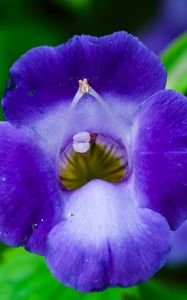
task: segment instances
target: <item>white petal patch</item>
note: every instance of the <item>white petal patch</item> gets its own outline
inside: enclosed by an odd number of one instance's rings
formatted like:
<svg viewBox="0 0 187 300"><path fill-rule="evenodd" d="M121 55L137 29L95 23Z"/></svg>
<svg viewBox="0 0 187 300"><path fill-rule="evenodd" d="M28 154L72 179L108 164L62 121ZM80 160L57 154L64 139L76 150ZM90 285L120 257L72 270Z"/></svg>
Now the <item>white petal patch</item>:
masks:
<svg viewBox="0 0 187 300"><path fill-rule="evenodd" d="M115 240L124 235L128 235L133 232L134 238L144 230L142 227L146 226L141 221L141 219L137 211L127 193L125 196L125 189L119 188L121 187L115 189L112 184L97 179L91 182L74 192L68 200L64 210L65 214L65 218L71 216L68 223L66 225L71 235L75 236L77 240L85 241L86 243L96 245L105 242L109 238Z"/></svg>

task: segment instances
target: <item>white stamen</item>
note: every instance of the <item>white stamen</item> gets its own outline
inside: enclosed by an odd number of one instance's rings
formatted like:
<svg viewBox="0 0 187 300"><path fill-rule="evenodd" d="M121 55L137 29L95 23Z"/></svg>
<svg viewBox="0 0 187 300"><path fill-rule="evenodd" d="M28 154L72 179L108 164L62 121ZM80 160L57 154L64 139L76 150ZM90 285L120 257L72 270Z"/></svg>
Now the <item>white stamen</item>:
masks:
<svg viewBox="0 0 187 300"><path fill-rule="evenodd" d="M73 136L73 139L74 143L89 143L91 138L89 132L85 132L87 131L83 132L79 132Z"/></svg>
<svg viewBox="0 0 187 300"><path fill-rule="evenodd" d="M109 108L107 104L106 104L104 100L89 84L87 79L86 78L82 80L80 80L78 81L79 85L79 88L71 103L70 107L70 111L73 110L80 100L82 98L83 94L89 94L95 98L105 110L110 117L117 126L119 127L119 125Z"/></svg>
<svg viewBox="0 0 187 300"><path fill-rule="evenodd" d="M80 153L84 153L88 152L88 151L90 148L90 143L73 143L73 147L74 151Z"/></svg>
<svg viewBox="0 0 187 300"><path fill-rule="evenodd" d="M92 88L91 87L90 95L91 95L99 102L101 106L103 106L104 109L110 117L117 127L119 127L119 125L111 111L106 103L100 95Z"/></svg>
<svg viewBox="0 0 187 300"><path fill-rule="evenodd" d="M73 99L70 106L70 111L74 109L79 101L82 97L83 94L81 92L79 88Z"/></svg>

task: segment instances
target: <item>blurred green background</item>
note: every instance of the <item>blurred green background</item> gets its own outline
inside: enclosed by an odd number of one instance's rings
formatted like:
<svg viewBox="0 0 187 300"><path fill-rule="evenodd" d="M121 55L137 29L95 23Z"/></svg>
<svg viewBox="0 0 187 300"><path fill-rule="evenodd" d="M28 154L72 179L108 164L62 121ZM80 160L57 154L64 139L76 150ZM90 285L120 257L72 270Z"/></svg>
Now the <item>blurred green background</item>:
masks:
<svg viewBox="0 0 187 300"><path fill-rule="evenodd" d="M156 52L160 52L170 42L187 28L187 1L177 0L141 0L81 0L0 0L0 97L2 98L6 85L10 66L24 53L31 48L40 45L50 45L54 46L62 43L75 34L85 33L99 36L120 30L125 30L138 36ZM0 300L46 300L50 299L59 300L74 300L78 299L91 300L98 300L102 299L111 300L119 299L128 300L151 299L187 300L187 266L185 262L179 266L166 266L151 280L138 286L127 289L110 289L101 293L83 294L63 286L54 279L46 268L43 258L28 253L22 249L15 249L0 244ZM187 39L185 35L163 54L162 58L169 73L168 87L174 88L181 92L187 93L187 70L181 67L187 60ZM173 11L174 21L171 17ZM180 72L175 72L177 67ZM171 6L175 1L175 6ZM3 117L1 111L1 120Z"/></svg>

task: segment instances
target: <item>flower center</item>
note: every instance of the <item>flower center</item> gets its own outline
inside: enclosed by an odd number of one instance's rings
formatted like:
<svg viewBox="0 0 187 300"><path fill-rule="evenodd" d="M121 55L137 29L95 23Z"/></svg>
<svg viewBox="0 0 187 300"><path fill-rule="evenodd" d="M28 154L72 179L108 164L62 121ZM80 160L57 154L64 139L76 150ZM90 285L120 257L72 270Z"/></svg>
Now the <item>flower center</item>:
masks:
<svg viewBox="0 0 187 300"><path fill-rule="evenodd" d="M124 130L120 125L118 121L104 100L89 84L86 78L78 81L79 87L70 105L67 117L64 123L63 132L68 128L68 123L71 118L72 114L74 114L77 106L84 94L89 94L95 99L104 110L112 122L115 126L121 141L120 143L113 140L98 133L79 132L72 137L72 141L64 150L59 149L60 156L59 163L59 175L61 187L67 190L76 190L93 179L101 179L109 182L118 183L128 178L131 171L132 165L131 158L129 154L128 143L124 134Z"/></svg>
<svg viewBox="0 0 187 300"><path fill-rule="evenodd" d="M59 172L61 187L67 190L75 190L79 188L88 182L94 179L101 179L113 183L121 182L123 180L128 177L128 164L127 155L125 147L115 141L96 133L80 132L73 136L73 142L68 145L65 149L61 151L60 156Z"/></svg>

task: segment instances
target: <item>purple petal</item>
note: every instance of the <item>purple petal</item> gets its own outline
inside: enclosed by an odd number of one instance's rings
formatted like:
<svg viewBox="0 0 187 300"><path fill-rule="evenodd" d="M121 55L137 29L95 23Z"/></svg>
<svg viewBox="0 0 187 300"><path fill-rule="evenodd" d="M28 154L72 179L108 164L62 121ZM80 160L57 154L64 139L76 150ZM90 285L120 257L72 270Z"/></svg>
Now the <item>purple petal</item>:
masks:
<svg viewBox="0 0 187 300"><path fill-rule="evenodd" d="M36 136L27 129L20 129L13 127L8 122L0 123L0 238L3 242L12 246L16 246L23 245L32 252L43 253L44 250L46 237L49 231L54 226L56 217L55 208L56 204L55 200L56 194L56 180L52 163L46 156L46 153L38 147L41 143Z"/></svg>
<svg viewBox="0 0 187 300"><path fill-rule="evenodd" d="M165 69L158 58L136 38L124 32L120 32L99 38L84 35L74 37L65 44L55 48L46 46L37 48L30 51L19 59L13 66L10 71L10 78L8 88L5 96L3 100L3 108L7 119L12 122L19 123L28 123L41 117L46 111L50 111L55 106L60 105L65 101L71 101L77 91L79 79L87 78L91 86L99 93L103 96L109 93L120 96L124 99L130 98L134 101L140 101L165 87L166 77Z"/></svg>
<svg viewBox="0 0 187 300"><path fill-rule="evenodd" d="M74 111L70 113L68 103L64 103L51 112L44 114L43 118L32 126L31 126L42 138L48 142L48 146L54 154L58 152L57 148L64 148L72 141L72 137L78 132L85 131L92 133L97 133L104 136L109 137L115 141L116 140L123 144L123 141L127 136L130 130L137 111L137 105L133 105L132 102L125 103L119 98L109 94L105 102L110 112L109 114L104 107L93 97L90 95L84 95L74 110Z"/></svg>
<svg viewBox="0 0 187 300"><path fill-rule="evenodd" d="M165 219L160 215L148 209L140 209L135 206L130 190L119 185L113 185L100 180L93 180L78 190L71 193L65 206L63 221L53 228L49 235L47 261L49 267L55 277L66 285L86 292L103 289L112 286L131 286L149 278L162 266L170 249L170 229Z"/></svg>
<svg viewBox="0 0 187 300"><path fill-rule="evenodd" d="M134 141L133 157L135 185L139 194L141 194L141 198L140 202L143 207L147 207L157 211L166 217L172 228L176 229L187 216L187 99L183 96L173 91L165 91L154 95L151 99L144 103L138 117L136 125L137 129L133 137Z"/></svg>

